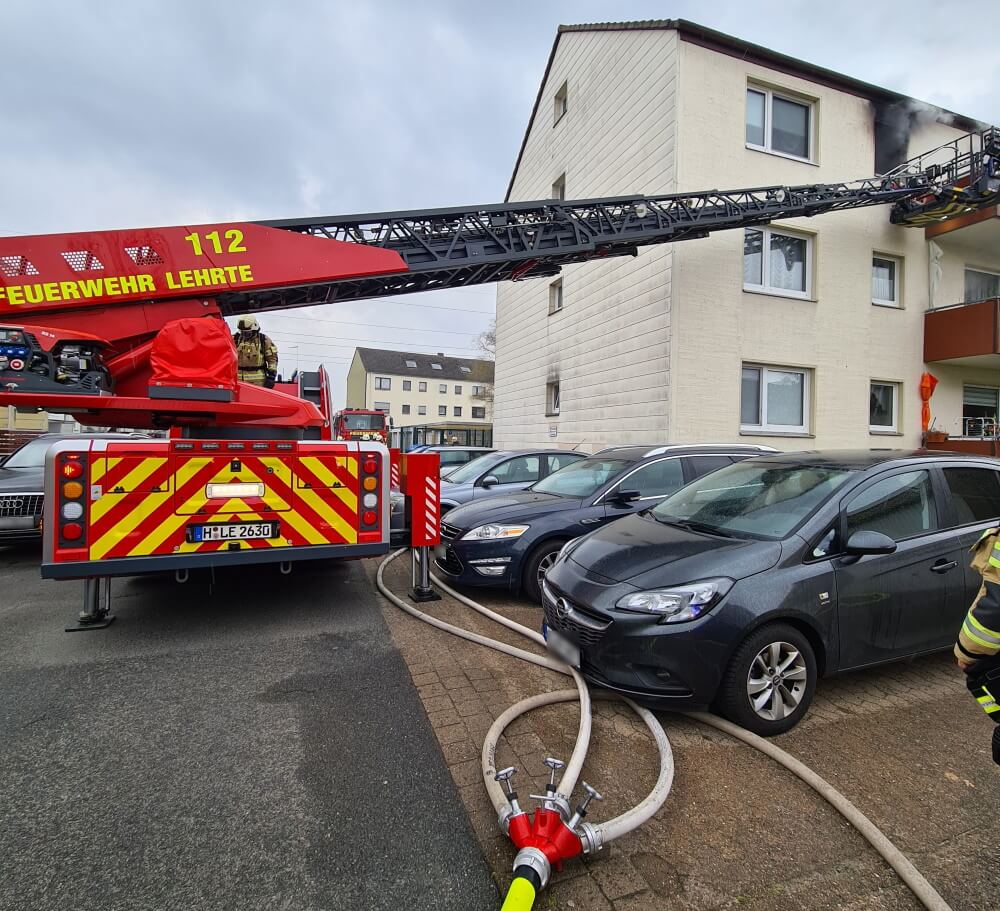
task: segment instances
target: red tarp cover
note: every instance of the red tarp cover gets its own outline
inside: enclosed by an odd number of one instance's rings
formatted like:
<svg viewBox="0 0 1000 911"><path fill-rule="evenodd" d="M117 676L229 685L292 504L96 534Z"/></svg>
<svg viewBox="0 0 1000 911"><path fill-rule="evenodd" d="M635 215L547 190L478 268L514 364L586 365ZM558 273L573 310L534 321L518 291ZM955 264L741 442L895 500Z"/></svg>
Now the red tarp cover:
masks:
<svg viewBox="0 0 1000 911"><path fill-rule="evenodd" d="M237 353L228 328L222 320L211 318L185 318L166 323L156 336L151 347L150 360L152 370L151 385L208 387L235 390L237 386Z"/></svg>

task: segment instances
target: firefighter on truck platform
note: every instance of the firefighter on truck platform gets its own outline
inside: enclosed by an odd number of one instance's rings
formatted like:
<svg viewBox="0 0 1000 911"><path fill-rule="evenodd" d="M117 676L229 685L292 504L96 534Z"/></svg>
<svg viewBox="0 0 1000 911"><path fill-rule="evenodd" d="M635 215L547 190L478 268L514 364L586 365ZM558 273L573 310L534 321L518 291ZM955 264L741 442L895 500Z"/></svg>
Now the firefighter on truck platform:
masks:
<svg viewBox="0 0 1000 911"><path fill-rule="evenodd" d="M237 331L233 336L238 355L238 375L240 381L270 388L274 386L277 377L278 349L271 339L262 332L255 317L249 315L240 317L237 324Z"/></svg>
<svg viewBox="0 0 1000 911"><path fill-rule="evenodd" d="M954 651L959 665L967 676L967 686L981 707L996 724L993 731L992 748L994 762L1000 765L1000 528L992 528L985 532L973 549L972 567L982 575L983 583L978 594L966 616Z"/></svg>

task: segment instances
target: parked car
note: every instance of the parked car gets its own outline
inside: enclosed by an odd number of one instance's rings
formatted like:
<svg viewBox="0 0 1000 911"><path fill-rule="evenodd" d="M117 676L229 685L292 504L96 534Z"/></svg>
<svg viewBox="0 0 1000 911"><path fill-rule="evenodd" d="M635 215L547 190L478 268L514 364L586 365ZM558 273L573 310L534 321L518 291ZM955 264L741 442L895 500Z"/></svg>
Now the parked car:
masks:
<svg viewBox="0 0 1000 911"><path fill-rule="evenodd" d="M64 434L52 433L37 436L6 456L0 458L0 544L40 538L44 490L44 461L46 453L52 444L64 439L88 438L93 439L124 439L146 436L142 434L95 433L91 434Z"/></svg>
<svg viewBox="0 0 1000 911"><path fill-rule="evenodd" d="M543 604L549 643L594 682L664 708L697 709L713 705L732 721L766 736L786 731L804 717L819 677L946 648L952 644L981 581L969 565L968 548L1000 517L1000 460L936 452L871 450L856 452L813 452L767 456L736 464L698 480L649 509L567 544L545 578Z"/></svg>
<svg viewBox="0 0 1000 911"><path fill-rule="evenodd" d="M485 454L494 452L493 448L485 447L438 445L428 446L420 450L422 453L437 452L440 460L440 476L443 478L457 468Z"/></svg>
<svg viewBox="0 0 1000 911"><path fill-rule="evenodd" d="M441 494L442 514L455 507L478 499L525 490L538 481L563 468L586 457L586 453L556 449L539 449L535 450L505 450L482 456L453 471L443 480Z"/></svg>
<svg viewBox="0 0 1000 911"><path fill-rule="evenodd" d="M724 446L638 446L617 448L607 454L580 459L532 485L524 492L495 496L452 509L442 521L442 541L436 552L436 568L451 581L465 585L505 587L538 602L541 598L541 580L566 541L653 504L695 478L741 459L770 450L765 447Z"/></svg>

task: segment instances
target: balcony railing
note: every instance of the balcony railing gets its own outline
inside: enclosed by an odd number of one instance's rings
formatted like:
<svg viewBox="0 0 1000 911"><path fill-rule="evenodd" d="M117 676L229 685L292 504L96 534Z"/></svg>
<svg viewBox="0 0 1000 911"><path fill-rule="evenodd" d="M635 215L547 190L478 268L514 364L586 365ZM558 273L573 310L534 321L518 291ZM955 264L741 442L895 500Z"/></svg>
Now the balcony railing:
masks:
<svg viewBox="0 0 1000 911"><path fill-rule="evenodd" d="M976 302L957 304L928 311L925 315L924 340L924 361L931 362L978 357L996 356L1000 367L1000 297Z"/></svg>

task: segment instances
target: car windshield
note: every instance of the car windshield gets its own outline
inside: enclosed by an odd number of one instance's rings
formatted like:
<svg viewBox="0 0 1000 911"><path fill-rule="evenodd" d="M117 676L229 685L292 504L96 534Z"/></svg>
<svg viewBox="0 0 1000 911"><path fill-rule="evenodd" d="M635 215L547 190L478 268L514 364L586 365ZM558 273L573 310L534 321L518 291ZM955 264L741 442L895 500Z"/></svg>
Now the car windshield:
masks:
<svg viewBox="0 0 1000 911"><path fill-rule="evenodd" d="M707 530L773 540L784 539L822 503L847 480L852 472L848 470L808 465L784 465L750 460L726 467L694 481L651 509L648 513L661 522L702 526Z"/></svg>
<svg viewBox="0 0 1000 911"><path fill-rule="evenodd" d="M566 466L533 485L530 489L535 492L551 494L572 498L584 498L592 495L622 471L634 464L632 460L594 457L581 460Z"/></svg>
<svg viewBox="0 0 1000 911"><path fill-rule="evenodd" d="M385 417L381 414L352 414L343 416L344 429L351 430L381 430L385 428Z"/></svg>
<svg viewBox="0 0 1000 911"><path fill-rule="evenodd" d="M497 453L488 453L480 456L449 472L447 478L448 483L466 483L476 480L483 471L491 467L504 457Z"/></svg>
<svg viewBox="0 0 1000 911"><path fill-rule="evenodd" d="M7 460L3 462L2 467L14 469L43 468L46 453L49 448L56 440L50 438L34 440L26 444L9 456Z"/></svg>

